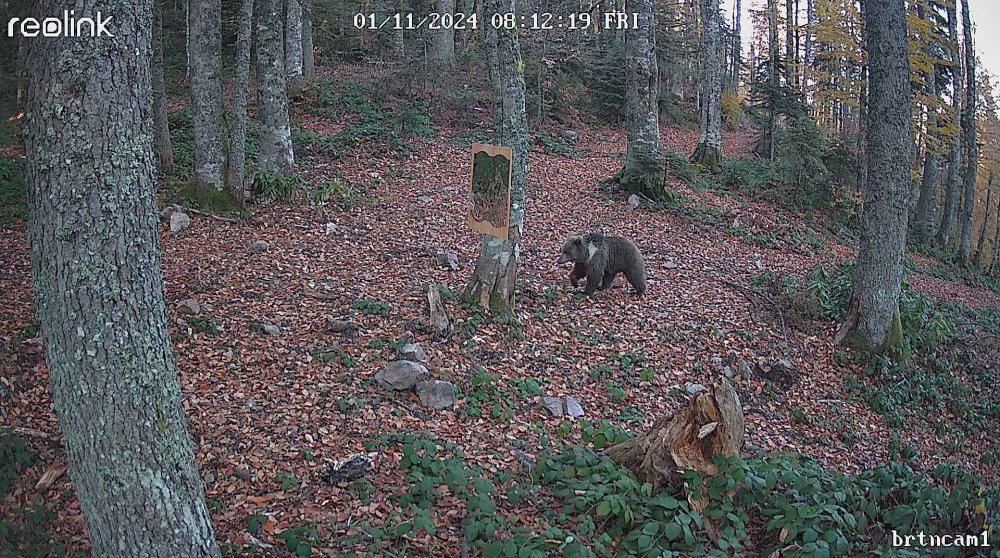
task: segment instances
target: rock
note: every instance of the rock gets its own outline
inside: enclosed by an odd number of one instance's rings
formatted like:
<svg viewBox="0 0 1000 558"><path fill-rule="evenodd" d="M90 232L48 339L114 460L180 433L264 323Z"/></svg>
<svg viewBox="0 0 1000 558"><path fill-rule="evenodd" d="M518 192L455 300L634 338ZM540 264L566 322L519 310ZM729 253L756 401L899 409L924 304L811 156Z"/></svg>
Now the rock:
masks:
<svg viewBox="0 0 1000 558"><path fill-rule="evenodd" d="M433 201L433 200L430 196L424 195L418 196L418 200L425 203L429 203Z"/></svg>
<svg viewBox="0 0 1000 558"><path fill-rule="evenodd" d="M326 468L320 473L320 478L328 484L335 484L354 481L369 475L375 470L373 459L364 454L354 454L341 461L337 461L327 464Z"/></svg>
<svg viewBox="0 0 1000 558"><path fill-rule="evenodd" d="M385 387L400 391L409 390L413 389L416 384L428 377L428 371L422 364L415 362L404 360L400 360L391 363L382 371L375 375L375 380Z"/></svg>
<svg viewBox="0 0 1000 558"><path fill-rule="evenodd" d="M707 389L704 385L695 383L693 384L689 384L685 387L685 391L690 395L695 395L700 392L704 391Z"/></svg>
<svg viewBox="0 0 1000 558"><path fill-rule="evenodd" d="M176 204L169 204L161 210L159 216L161 220L169 220L171 216L175 213L179 212L183 213L185 209L181 206Z"/></svg>
<svg viewBox="0 0 1000 558"><path fill-rule="evenodd" d="M726 378L731 380L735 378L735 375L731 367L727 365L727 366L723 367L722 372L722 373Z"/></svg>
<svg viewBox="0 0 1000 558"><path fill-rule="evenodd" d="M325 226L325 233L328 235L332 235L338 232L339 228L335 223L329 222Z"/></svg>
<svg viewBox="0 0 1000 558"><path fill-rule="evenodd" d="M422 404L438 410L452 408L455 403L455 393L454 386L449 382L441 380L428 380L419 382L415 386L416 392Z"/></svg>
<svg viewBox="0 0 1000 558"><path fill-rule="evenodd" d="M280 334L280 327L270 324L262 324L261 329L264 333L268 335L275 336Z"/></svg>
<svg viewBox="0 0 1000 558"><path fill-rule="evenodd" d="M577 141L579 137L579 132L575 130L569 129L571 130L564 130L561 135L566 139L573 142Z"/></svg>
<svg viewBox="0 0 1000 558"><path fill-rule="evenodd" d="M446 334L450 329L450 321L441 298L438 285L432 283L428 289L427 294L429 313L429 319L432 326L440 335Z"/></svg>
<svg viewBox="0 0 1000 558"><path fill-rule="evenodd" d="M632 194L628 199L628 205L631 210L638 209L641 205L641 199L637 194Z"/></svg>
<svg viewBox="0 0 1000 558"><path fill-rule="evenodd" d="M250 250L254 253L262 253L268 251L269 247L269 243L263 240L258 240L253 243Z"/></svg>
<svg viewBox="0 0 1000 558"><path fill-rule="evenodd" d="M554 416L561 416L564 414L563 407L563 401L561 398L548 396L543 396L541 400L541 406L550 412Z"/></svg>
<svg viewBox="0 0 1000 558"><path fill-rule="evenodd" d="M181 315L197 315L202 311L197 301L189 298L181 301L177 304L176 309L177 313Z"/></svg>
<svg viewBox="0 0 1000 558"><path fill-rule="evenodd" d="M170 230L174 233L182 231L190 227L191 223L190 217L185 213L181 211L178 211L171 214L169 218Z"/></svg>
<svg viewBox="0 0 1000 558"><path fill-rule="evenodd" d="M584 412L580 403L570 396L566 396L564 402L565 404L566 414L573 418L577 418L583 416Z"/></svg>
<svg viewBox="0 0 1000 558"><path fill-rule="evenodd" d="M748 363L744 360L738 360L738 370L741 377L744 381L750 381L752 378L752 370Z"/></svg>
<svg viewBox="0 0 1000 558"><path fill-rule="evenodd" d="M715 356L710 359L710 364L715 368L721 368L722 364L722 358L718 356Z"/></svg>
<svg viewBox="0 0 1000 558"><path fill-rule="evenodd" d="M440 251L435 255L436 262L439 267L446 268L453 270L458 270L459 267L457 255L453 253Z"/></svg>
<svg viewBox="0 0 1000 558"><path fill-rule="evenodd" d="M325 325L326 331L337 333L344 333L358 328L357 323L347 320L338 319L328 315L325 317L326 327Z"/></svg>
<svg viewBox="0 0 1000 558"><path fill-rule="evenodd" d="M675 262L671 261L668 261L663 264L664 269L674 269L678 268L678 266Z"/></svg>
<svg viewBox="0 0 1000 558"><path fill-rule="evenodd" d="M235 477L245 481L251 481L251 476L250 472L247 468L243 467L239 467L234 470L233 475Z"/></svg>
<svg viewBox="0 0 1000 558"><path fill-rule="evenodd" d="M245 400L245 406L250 409L255 409L257 405L256 399L252 398L250 398Z"/></svg>
<svg viewBox="0 0 1000 558"><path fill-rule="evenodd" d="M399 352L399 357L404 360L425 363L428 361L428 356L422 347L416 343L411 343L403 346Z"/></svg>
<svg viewBox="0 0 1000 558"><path fill-rule="evenodd" d="M203 481L205 484L209 484L215 482L216 478L216 476L211 472L206 472L203 476Z"/></svg>

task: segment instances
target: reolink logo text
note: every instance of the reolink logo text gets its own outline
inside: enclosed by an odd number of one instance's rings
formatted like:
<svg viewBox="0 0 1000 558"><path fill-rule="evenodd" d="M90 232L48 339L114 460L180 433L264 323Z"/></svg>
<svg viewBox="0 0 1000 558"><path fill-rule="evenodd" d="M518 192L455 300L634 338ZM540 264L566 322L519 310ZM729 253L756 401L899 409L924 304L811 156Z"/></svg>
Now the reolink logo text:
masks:
<svg viewBox="0 0 1000 558"><path fill-rule="evenodd" d="M7 37L14 37L18 35L28 38L37 37L115 37L107 27L111 21L111 15L103 19L100 11L96 11L96 17L77 17L74 10L63 10L62 18L50 17L39 20L35 18L12 18L7 24Z"/></svg>

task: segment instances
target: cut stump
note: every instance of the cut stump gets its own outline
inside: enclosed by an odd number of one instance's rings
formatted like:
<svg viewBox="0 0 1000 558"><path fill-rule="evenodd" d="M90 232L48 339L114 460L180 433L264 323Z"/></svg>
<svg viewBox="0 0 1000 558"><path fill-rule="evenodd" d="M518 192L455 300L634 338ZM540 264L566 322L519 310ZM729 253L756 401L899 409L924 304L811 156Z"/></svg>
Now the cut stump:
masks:
<svg viewBox="0 0 1000 558"><path fill-rule="evenodd" d="M710 390L698 393L682 408L673 415L662 418L647 432L623 443L608 448L606 452L611 459L632 471L641 482L652 484L654 491L679 479L684 470L695 470L711 475L718 474L718 468L712 460L717 455L734 456L739 454L744 441L745 425L741 404L731 383L723 377L720 383L713 385Z"/></svg>

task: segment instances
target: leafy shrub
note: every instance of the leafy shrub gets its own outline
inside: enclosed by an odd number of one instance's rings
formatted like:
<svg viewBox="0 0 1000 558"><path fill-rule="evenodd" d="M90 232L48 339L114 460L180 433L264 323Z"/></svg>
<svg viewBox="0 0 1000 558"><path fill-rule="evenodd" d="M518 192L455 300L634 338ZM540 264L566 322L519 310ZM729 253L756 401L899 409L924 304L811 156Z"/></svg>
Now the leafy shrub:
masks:
<svg viewBox="0 0 1000 558"><path fill-rule="evenodd" d="M0 157L0 226L16 219L27 219L26 187L24 173L25 172L23 159L15 159Z"/></svg>

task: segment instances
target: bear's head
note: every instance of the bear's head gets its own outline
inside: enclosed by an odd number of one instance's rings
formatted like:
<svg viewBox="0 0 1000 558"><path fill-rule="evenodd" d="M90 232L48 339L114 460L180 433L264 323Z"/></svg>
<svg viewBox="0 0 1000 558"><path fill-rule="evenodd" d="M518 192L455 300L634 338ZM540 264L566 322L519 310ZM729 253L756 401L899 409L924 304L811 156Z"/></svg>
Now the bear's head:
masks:
<svg viewBox="0 0 1000 558"><path fill-rule="evenodd" d="M570 262L579 263L583 263L587 261L591 255L582 236L574 235L569 238L564 244L561 250L558 260L559 264Z"/></svg>

